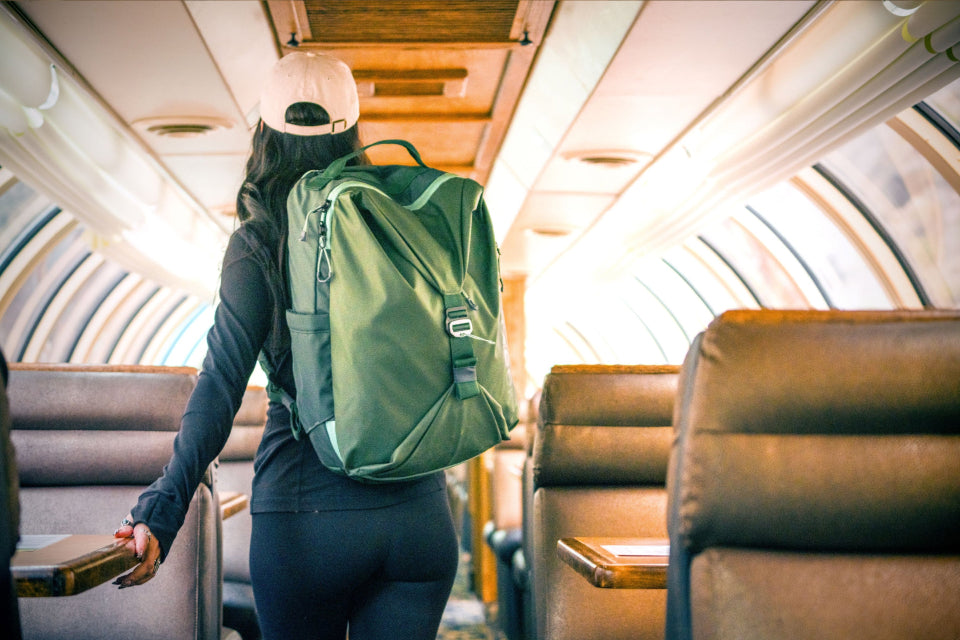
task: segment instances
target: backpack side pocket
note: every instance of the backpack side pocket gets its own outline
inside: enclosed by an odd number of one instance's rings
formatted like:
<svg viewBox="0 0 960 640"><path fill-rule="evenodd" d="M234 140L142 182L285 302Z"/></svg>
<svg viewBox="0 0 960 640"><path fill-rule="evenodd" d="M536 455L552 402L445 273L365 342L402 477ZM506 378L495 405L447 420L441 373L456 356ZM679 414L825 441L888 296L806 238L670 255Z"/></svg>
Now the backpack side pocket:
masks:
<svg viewBox="0 0 960 640"><path fill-rule="evenodd" d="M286 316L291 338L291 350L298 355L293 360L293 373L297 391L296 406L301 429L308 434L334 417L334 410L331 368L330 323L328 313L304 314L288 310Z"/></svg>

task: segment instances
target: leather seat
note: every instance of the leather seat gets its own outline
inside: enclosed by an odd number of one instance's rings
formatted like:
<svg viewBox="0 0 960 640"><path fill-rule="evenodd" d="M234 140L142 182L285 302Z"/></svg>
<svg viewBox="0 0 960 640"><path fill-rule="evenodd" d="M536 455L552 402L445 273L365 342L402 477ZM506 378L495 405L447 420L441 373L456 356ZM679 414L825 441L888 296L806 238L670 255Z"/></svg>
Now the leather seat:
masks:
<svg viewBox="0 0 960 640"><path fill-rule="evenodd" d="M671 425L678 374L677 366L557 366L545 379L528 478L532 491L532 512L525 535L531 535L527 561L531 560L537 638L559 640L663 638L667 596L662 589L624 590L595 588L557 557L558 539L573 536L625 536L666 538L666 475L672 432Z"/></svg>
<svg viewBox="0 0 960 640"><path fill-rule="evenodd" d="M677 436L670 462L668 639L819 640L858 638L947 640L960 637L960 328L960 313L932 311L896 312L736 311L723 314L695 339L683 366L675 425Z"/></svg>
<svg viewBox="0 0 960 640"><path fill-rule="evenodd" d="M223 571L224 581L223 592L224 624L240 633L244 640L258 640L261 634L257 617L250 576L249 560L252 517L249 508L232 516L223 522ZM260 443L265 425L268 400L265 388L252 386L247 388L227 442L219 457L217 476L219 490L223 492L238 492L252 497L252 482L254 474L253 461Z"/></svg>
<svg viewBox="0 0 960 640"><path fill-rule="evenodd" d="M12 433L20 474L21 532L33 534L110 534L137 499L142 490L158 476L171 455L183 408L196 383L196 371L190 368L47 365L11 365L9 392L13 429ZM186 520L157 577L145 585L121 591L109 582L74 596L54 598L21 598L19 602L24 638L123 640L218 639L222 637L221 616L220 513L212 473L208 473L192 500Z"/></svg>
<svg viewBox="0 0 960 640"><path fill-rule="evenodd" d="M0 570L0 631L3 637L12 640L19 640L21 636L18 603L10 571L10 561L15 551L19 535L19 486L15 454L10 437L11 424L8 400L6 390L8 375L6 360L0 351L0 375L2 382L0 389L0 481L2 485L0 489L0 556L2 563Z"/></svg>
<svg viewBox="0 0 960 640"><path fill-rule="evenodd" d="M529 422L532 412L528 409L521 414L521 424L512 431L511 439L500 444L490 454L492 459L491 492L492 519L485 528L485 539L495 556L497 580L497 617L498 627L508 640L519 640L523 637L522 626L522 598L513 577L513 555L521 547L522 531L522 495L521 480L523 465L526 455L526 433L534 428Z"/></svg>

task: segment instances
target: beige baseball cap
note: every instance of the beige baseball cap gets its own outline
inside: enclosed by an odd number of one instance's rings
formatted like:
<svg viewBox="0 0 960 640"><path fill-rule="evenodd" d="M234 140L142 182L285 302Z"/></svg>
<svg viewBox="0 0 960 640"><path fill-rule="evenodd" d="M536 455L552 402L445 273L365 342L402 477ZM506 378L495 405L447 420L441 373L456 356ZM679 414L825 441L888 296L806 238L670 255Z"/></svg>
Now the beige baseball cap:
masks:
<svg viewBox="0 0 960 640"><path fill-rule="evenodd" d="M339 133L355 125L359 117L359 101L356 85L349 67L341 60L325 54L309 52L293 52L281 58L274 66L261 93L260 104L260 117L267 126L281 132L304 136ZM330 124L309 126L286 123L286 112L288 107L299 102L314 103L324 108L330 116Z"/></svg>

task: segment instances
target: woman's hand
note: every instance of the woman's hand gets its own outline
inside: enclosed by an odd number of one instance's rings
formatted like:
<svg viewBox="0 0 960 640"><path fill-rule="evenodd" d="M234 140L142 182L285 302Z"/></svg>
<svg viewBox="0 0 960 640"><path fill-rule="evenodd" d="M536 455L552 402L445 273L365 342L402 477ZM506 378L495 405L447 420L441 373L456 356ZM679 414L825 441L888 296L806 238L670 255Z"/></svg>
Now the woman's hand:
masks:
<svg viewBox="0 0 960 640"><path fill-rule="evenodd" d="M118 577L113 583L121 589L144 584L156 576L160 566L161 546L145 523L132 523L132 516L128 514L123 520L120 527L114 534L116 538L128 538L126 545L136 556L142 562L125 576Z"/></svg>

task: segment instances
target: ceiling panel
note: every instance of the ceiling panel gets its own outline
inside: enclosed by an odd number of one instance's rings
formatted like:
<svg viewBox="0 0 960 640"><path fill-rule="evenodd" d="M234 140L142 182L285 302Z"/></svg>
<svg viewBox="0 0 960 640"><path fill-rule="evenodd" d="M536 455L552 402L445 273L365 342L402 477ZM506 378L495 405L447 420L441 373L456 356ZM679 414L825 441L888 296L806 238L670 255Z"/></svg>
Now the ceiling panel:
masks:
<svg viewBox="0 0 960 640"><path fill-rule="evenodd" d="M480 3L473 0L448 0L444 2L407 0L403 2L371 2L367 0L339 0L335 3L324 0L311 0L304 3L311 32L311 40L318 43L344 41L374 43L406 43L437 42L460 43L503 42L509 39L519 4L518 0L486 0Z"/></svg>
<svg viewBox="0 0 960 640"><path fill-rule="evenodd" d="M361 105L361 116L379 118L398 115L414 115L425 118L436 115L489 114L494 106L504 69L510 57L510 48L466 49L453 48L447 49L428 48L402 49L375 47L324 49L330 54L345 61L352 69L362 96ZM445 83L446 92L439 95L427 93L413 93L417 85Z"/></svg>
<svg viewBox="0 0 960 640"><path fill-rule="evenodd" d="M179 2L29 2L21 4L30 18L94 89L128 123L147 117L192 115L222 118L239 123L243 115L223 80L185 6Z"/></svg>
<svg viewBox="0 0 960 640"><path fill-rule="evenodd" d="M529 256L514 256L509 262L533 279L558 265L562 253L579 246L611 217L611 211L618 210L626 227L641 225L642 205L620 199L633 185L644 179L667 151L768 52L814 4L813 0L766 2L722 0L687 2L649 0L633 10L634 18L612 56L601 30L579 28L586 18L613 31L610 21L595 20L589 3L561 3L551 27L551 38L530 81L531 86L545 85L546 90L526 93L519 113L551 113L558 109L553 97L558 89L565 91L562 69L571 68L579 50L591 53L579 57L608 63L586 66L583 70L600 69L593 73L588 98L578 102L565 95L561 103L581 107L553 137L542 136L550 146L549 160L530 170L512 156L520 150L508 140L499 159L523 174L530 190L502 244L519 248L531 246L528 231L539 223L535 209L540 192L605 193L615 197L616 206L583 211L590 224L570 243L549 244L560 251L552 257L542 241ZM619 255L624 236L622 232L600 237L591 248L596 259ZM575 158L597 158L605 155L635 157L635 164L589 166ZM664 180L649 179L670 197L678 197L690 190L689 186L674 188ZM541 74L540 67L550 53L565 64L552 64ZM584 260L570 259L569 271L584 271ZM557 32L563 33L565 45L552 52ZM542 122L527 117L528 128L546 128ZM620 9L630 18L626 5L612 2L608 10ZM563 114L556 114L557 123L564 122Z"/></svg>
<svg viewBox="0 0 960 640"><path fill-rule="evenodd" d="M198 204L212 213L233 209L236 191L250 145L248 112L256 106L262 74L278 57L263 8L248 2L185 3L177 2L72 2L30 2L19 5L39 32L59 51L92 91L142 143Z"/></svg>
<svg viewBox="0 0 960 640"><path fill-rule="evenodd" d="M537 182L537 190L531 194L532 198L539 194L548 194L552 192L568 192L596 194L618 194L637 177L642 169L652 157L648 154L635 153L629 145L623 145L609 139L606 147L598 145L590 146L585 144L569 154L557 157L545 167Z"/></svg>
<svg viewBox="0 0 960 640"><path fill-rule="evenodd" d="M475 149L479 147L487 126L484 121L472 121L456 122L449 121L433 123L425 127L422 123L393 123L369 122L361 124L360 132L364 143L388 139L403 139L412 143L419 151L426 164L442 169L457 168L462 171L470 169L474 159ZM399 146L392 145L373 148L370 153L371 160L378 164L409 164L413 162L406 150Z"/></svg>
<svg viewBox="0 0 960 640"><path fill-rule="evenodd" d="M427 163L486 182L556 4L550 0L468 0L388 2L357 0L326 1L268 1L277 41L284 53L297 49L323 51L344 60L354 72L361 98L361 130L365 141L401 137L414 143ZM410 162L402 152L378 149L372 155L376 162Z"/></svg>

